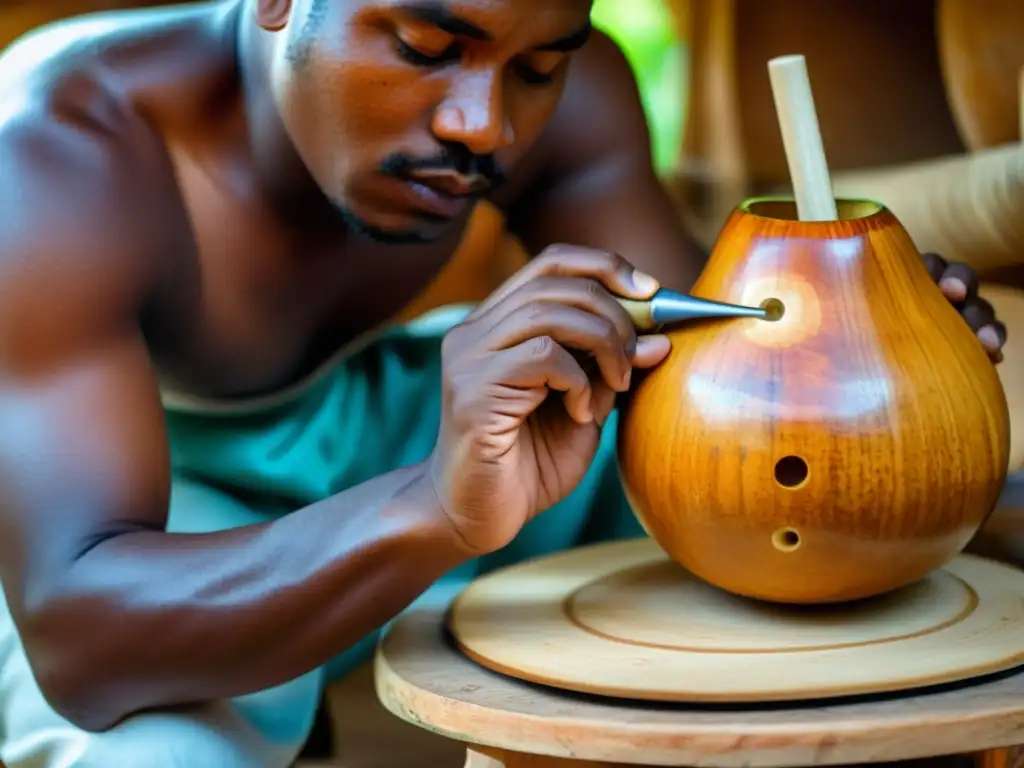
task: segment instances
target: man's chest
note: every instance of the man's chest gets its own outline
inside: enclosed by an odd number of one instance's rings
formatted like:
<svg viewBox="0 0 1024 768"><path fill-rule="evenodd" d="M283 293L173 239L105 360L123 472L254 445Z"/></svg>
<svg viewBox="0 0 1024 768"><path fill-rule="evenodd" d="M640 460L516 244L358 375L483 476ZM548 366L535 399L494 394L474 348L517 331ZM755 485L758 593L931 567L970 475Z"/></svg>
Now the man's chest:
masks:
<svg viewBox="0 0 1024 768"><path fill-rule="evenodd" d="M287 226L258 199L212 187L208 177L186 171L181 175L193 236L194 252L182 255L158 305L154 353L162 378L196 396L238 397L269 392L289 385L350 342L397 318L443 268L459 244L459 238L414 248L385 246L358 240L325 225Z"/></svg>

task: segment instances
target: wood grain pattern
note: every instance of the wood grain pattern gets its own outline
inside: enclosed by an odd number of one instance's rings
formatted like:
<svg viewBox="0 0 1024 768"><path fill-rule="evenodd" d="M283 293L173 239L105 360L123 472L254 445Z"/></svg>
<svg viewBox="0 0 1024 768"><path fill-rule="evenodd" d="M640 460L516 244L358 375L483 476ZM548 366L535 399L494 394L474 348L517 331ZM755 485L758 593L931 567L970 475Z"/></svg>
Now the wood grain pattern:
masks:
<svg viewBox="0 0 1024 768"><path fill-rule="evenodd" d="M620 467L629 498L644 528L670 555L700 577L737 594L781 602L814 603L859 599L913 582L960 553L993 508L1006 478L1009 446L1009 415L999 377L975 336L927 274L917 249L893 214L877 204L841 200L839 222L799 222L791 201L760 199L735 210L692 292L706 298L754 306L774 297L785 303L785 315L776 322L742 318L670 329L673 348L668 359L641 380L623 406L619 436Z"/></svg>
<svg viewBox="0 0 1024 768"><path fill-rule="evenodd" d="M508 567L479 578L461 593L450 609L447 627L460 651L489 668L517 678L566 690L636 700L721 703L816 700L921 688L1001 672L1024 663L1024 571L976 556L962 555L917 583L872 599L832 606L787 606L740 598L695 579L647 538L594 545Z"/></svg>
<svg viewBox="0 0 1024 768"><path fill-rule="evenodd" d="M444 610L436 609L409 613L391 626L375 658L376 691L385 708L403 721L464 744L528 754L615 764L747 768L878 763L968 753L1017 744L1024 729L1024 674L1007 675L916 695L861 698L824 705L809 701L796 706L695 706L646 704L572 694L515 680L475 664L456 649L443 631Z"/></svg>
<svg viewBox="0 0 1024 768"><path fill-rule="evenodd" d="M397 718L381 704L376 695L372 663L361 667L345 678L329 687L327 695L337 746L334 756L326 760L300 760L294 768L500 768L508 753L475 745L472 753L467 756L464 744L432 732L416 723ZM932 758L901 763L901 768L972 768L968 760L942 760ZM1006 768L1024 768L1024 750L1013 748L1006 757ZM998 749L977 754L976 760L987 760L1004 752ZM570 768L584 768L580 761L567 763ZM884 764L876 764L871 768L889 768ZM599 763L604 768L611 768L615 764Z"/></svg>

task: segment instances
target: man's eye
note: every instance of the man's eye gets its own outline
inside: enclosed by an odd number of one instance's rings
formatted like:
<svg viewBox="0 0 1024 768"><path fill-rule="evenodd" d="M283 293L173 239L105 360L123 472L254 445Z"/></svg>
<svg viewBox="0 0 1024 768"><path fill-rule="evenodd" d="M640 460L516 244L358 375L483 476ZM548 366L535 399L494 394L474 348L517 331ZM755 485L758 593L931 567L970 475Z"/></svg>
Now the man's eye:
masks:
<svg viewBox="0 0 1024 768"><path fill-rule="evenodd" d="M525 64L519 63L517 66L517 72L522 80L527 83L533 85L544 85L552 83L554 79L552 75L539 72Z"/></svg>
<svg viewBox="0 0 1024 768"><path fill-rule="evenodd" d="M440 54L432 55L424 53L400 39L396 38L396 49L399 56L415 66L426 67L440 66L458 59L461 54L456 43L452 44ZM541 73L522 62L516 62L514 66L519 77L525 82L532 85L544 85L553 83L553 75Z"/></svg>
<svg viewBox="0 0 1024 768"><path fill-rule="evenodd" d="M425 67L442 65L458 58L459 53L454 43L439 55L430 55L423 53L409 45L400 39L397 39L397 51L400 56L407 61L417 66Z"/></svg>

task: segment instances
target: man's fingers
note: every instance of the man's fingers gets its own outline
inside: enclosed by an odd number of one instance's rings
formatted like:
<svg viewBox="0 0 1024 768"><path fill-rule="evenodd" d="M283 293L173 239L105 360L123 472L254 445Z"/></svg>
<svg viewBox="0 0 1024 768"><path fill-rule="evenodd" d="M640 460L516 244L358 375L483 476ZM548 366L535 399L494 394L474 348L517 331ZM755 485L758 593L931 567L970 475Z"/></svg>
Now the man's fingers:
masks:
<svg viewBox="0 0 1024 768"><path fill-rule="evenodd" d="M632 349L628 349L629 343L623 341L615 324L605 317L568 305L543 302L532 302L522 306L505 316L480 339L480 343L491 352L516 346L536 337L550 337L561 345L579 351L581 357L593 357L600 369L603 378L609 387L622 392L628 388L632 367Z"/></svg>
<svg viewBox="0 0 1024 768"><path fill-rule="evenodd" d="M967 301L977 295L978 285L978 280L972 268L963 263L947 264L938 281L939 287L950 301L959 304Z"/></svg>
<svg viewBox="0 0 1024 768"><path fill-rule="evenodd" d="M638 368L652 368L662 362L671 350L671 343L667 335L657 334L642 336L638 339L636 351L633 361L633 365Z"/></svg>
<svg viewBox="0 0 1024 768"><path fill-rule="evenodd" d="M979 339L988 352L992 353L996 353L1005 345L1007 336L1006 326L1001 322L995 321L980 328L977 333Z"/></svg>
<svg viewBox="0 0 1024 768"><path fill-rule="evenodd" d="M619 336L630 355L635 347L637 330L630 316L609 291L598 280L561 277L539 277L509 293L502 300L474 318L473 324L480 329L481 334L489 332L495 325L504 322L504 317L528 304L546 302L579 308L605 318L616 326Z"/></svg>
<svg viewBox="0 0 1024 768"><path fill-rule="evenodd" d="M989 302L975 295L964 302L960 310L961 315L973 332L978 333L984 328L995 325L996 321L994 308Z"/></svg>
<svg viewBox="0 0 1024 768"><path fill-rule="evenodd" d="M922 260L926 269L934 282L939 282L947 266L947 262L939 255L933 252L921 253Z"/></svg>
<svg viewBox="0 0 1024 768"><path fill-rule="evenodd" d="M567 245L557 245L547 249L515 274L478 306L471 317L482 315L520 286L541 277L564 277L591 278L600 282L612 293L623 297L641 300L650 298L660 287L656 279L637 270L622 257L615 253Z"/></svg>
<svg viewBox="0 0 1024 768"><path fill-rule="evenodd" d="M481 387L480 391L495 392L507 388L511 390L547 388L564 393L565 407L571 418L582 425L592 422L595 416L590 381L577 360L551 336L537 336L529 339L518 345L493 354L486 371L489 386Z"/></svg>

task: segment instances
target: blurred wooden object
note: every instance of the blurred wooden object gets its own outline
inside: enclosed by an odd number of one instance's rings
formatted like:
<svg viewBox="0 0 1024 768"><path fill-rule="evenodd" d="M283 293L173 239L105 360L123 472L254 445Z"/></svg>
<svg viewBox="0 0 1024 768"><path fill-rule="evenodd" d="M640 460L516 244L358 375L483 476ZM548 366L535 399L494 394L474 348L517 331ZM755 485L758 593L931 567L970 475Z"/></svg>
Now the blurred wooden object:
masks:
<svg viewBox="0 0 1024 768"><path fill-rule="evenodd" d="M773 115L770 86L762 65L771 58L799 51L806 57L813 81L822 135L837 196L869 196L881 201L898 215L921 249L936 249L949 259L971 262L985 274L1020 263L1024 240L1024 159L1020 145L1018 78L1024 63L1024 4L1016 0L993 0L982 7L968 0L872 0L807 3L800 0L667 0L690 47L690 85L681 166L668 182L692 230L710 246L731 209L749 195L788 191L788 180L782 141ZM973 216L962 214L947 222L946 213L953 205ZM937 164L922 175L918 163Z"/></svg>
<svg viewBox="0 0 1024 768"><path fill-rule="evenodd" d="M690 83L679 182L686 186L696 206L692 214L704 240L714 239L729 211L744 198L788 183L789 176L764 62L797 51L806 58L812 81L822 137L833 176L845 170L908 162L961 151L963 146L948 108L930 19L936 0L865 0L861 2L777 0L770 4L747 0L672 0L671 9L685 20L679 23L690 49Z"/></svg>
<svg viewBox="0 0 1024 768"><path fill-rule="evenodd" d="M1008 470L1015 473L1024 469L1024 291L1013 287L987 282L979 288L980 295L992 304L997 314L1008 327L1007 342L1003 350L1003 361L996 367L1006 396L1010 415L1011 441Z"/></svg>
<svg viewBox="0 0 1024 768"><path fill-rule="evenodd" d="M1021 140L1020 74L1024 69L1024 5L1018 0L984 0L983 4L971 0L942 0L938 5L936 23L943 73L953 117L967 149L975 151Z"/></svg>

